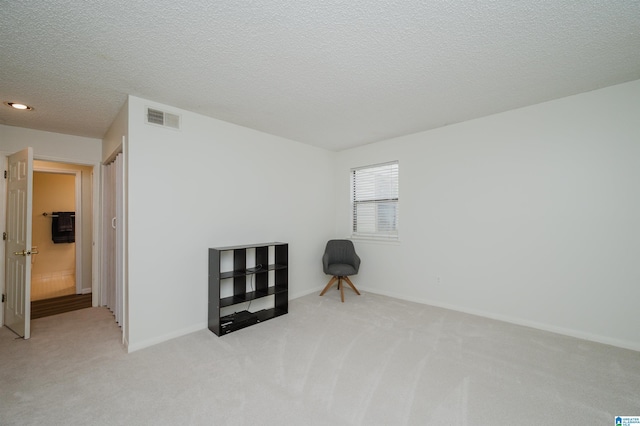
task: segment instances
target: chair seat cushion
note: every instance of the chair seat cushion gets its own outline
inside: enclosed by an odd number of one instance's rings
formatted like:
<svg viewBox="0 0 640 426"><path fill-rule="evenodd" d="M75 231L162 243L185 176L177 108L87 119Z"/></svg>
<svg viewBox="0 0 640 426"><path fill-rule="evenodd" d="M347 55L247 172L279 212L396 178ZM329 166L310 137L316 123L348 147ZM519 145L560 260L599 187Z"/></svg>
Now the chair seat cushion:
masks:
<svg viewBox="0 0 640 426"><path fill-rule="evenodd" d="M357 270L351 265L347 264L342 264L338 263L336 264L332 264L328 265L328 274L339 276L346 276L353 275L357 274Z"/></svg>

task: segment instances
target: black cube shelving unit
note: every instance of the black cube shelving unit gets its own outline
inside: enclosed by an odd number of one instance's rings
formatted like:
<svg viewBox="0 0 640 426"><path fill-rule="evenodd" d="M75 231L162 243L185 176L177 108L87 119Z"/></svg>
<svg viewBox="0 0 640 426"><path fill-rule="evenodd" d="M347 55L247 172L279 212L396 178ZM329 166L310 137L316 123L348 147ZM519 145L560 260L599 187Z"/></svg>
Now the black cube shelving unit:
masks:
<svg viewBox="0 0 640 426"><path fill-rule="evenodd" d="M272 242L270 243L212 248L209 249L209 275L208 328L214 333L219 336L286 314L288 310L288 243ZM272 306L253 312L248 311L241 304L269 296L273 296ZM222 259L226 252L233 260L233 265L222 265ZM231 313L221 316L221 309L231 307ZM247 252L255 252L255 259L247 259ZM270 263L269 257L270 249L274 253ZM225 285L226 291L221 291Z"/></svg>

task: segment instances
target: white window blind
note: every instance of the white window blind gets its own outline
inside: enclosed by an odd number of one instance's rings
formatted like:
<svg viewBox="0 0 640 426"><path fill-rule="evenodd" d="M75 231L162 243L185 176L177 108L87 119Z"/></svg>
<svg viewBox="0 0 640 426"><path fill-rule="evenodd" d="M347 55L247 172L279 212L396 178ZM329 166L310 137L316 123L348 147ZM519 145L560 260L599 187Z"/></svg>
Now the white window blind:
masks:
<svg viewBox="0 0 640 426"><path fill-rule="evenodd" d="M398 171L399 167L398 161L388 163L375 165L352 169L351 174L352 200L352 231L354 236L381 238L398 238L398 212L399 198Z"/></svg>

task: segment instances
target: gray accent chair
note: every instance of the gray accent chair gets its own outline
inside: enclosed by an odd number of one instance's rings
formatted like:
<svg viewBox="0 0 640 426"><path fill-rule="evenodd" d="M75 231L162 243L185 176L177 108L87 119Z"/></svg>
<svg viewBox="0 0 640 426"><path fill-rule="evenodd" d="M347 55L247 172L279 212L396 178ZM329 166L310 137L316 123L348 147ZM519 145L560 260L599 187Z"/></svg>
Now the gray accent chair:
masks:
<svg viewBox="0 0 640 426"><path fill-rule="evenodd" d="M341 299L344 304L344 289L343 280L359 295L361 295L349 278L350 275L355 275L358 273L361 261L360 257L356 253L352 241L348 240L329 240L326 245L325 252L322 259L324 273L332 276L332 277L319 296L323 296L332 285L337 281L339 289L341 293Z"/></svg>

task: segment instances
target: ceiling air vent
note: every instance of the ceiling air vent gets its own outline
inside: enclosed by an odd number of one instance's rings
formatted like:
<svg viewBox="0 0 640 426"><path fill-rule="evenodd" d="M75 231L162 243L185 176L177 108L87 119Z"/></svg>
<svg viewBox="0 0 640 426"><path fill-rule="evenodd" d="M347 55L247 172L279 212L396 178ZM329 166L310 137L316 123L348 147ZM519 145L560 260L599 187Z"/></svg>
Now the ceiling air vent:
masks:
<svg viewBox="0 0 640 426"><path fill-rule="evenodd" d="M155 109L151 108L147 108L147 123L168 127L175 129L180 129L180 116L178 115L165 112Z"/></svg>

